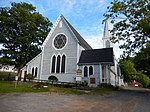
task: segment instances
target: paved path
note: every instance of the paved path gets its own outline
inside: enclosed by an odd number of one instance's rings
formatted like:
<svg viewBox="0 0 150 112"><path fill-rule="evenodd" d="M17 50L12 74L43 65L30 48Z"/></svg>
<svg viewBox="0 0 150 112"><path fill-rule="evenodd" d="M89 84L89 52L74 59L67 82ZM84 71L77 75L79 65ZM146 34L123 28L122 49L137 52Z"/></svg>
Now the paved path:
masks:
<svg viewBox="0 0 150 112"><path fill-rule="evenodd" d="M52 94L46 93L31 93L17 94L19 93L13 94L0 94L0 112L150 112L150 91L140 90L134 89L136 90L128 90L120 91L110 95L103 95L105 96L97 95L61 95L53 93Z"/></svg>

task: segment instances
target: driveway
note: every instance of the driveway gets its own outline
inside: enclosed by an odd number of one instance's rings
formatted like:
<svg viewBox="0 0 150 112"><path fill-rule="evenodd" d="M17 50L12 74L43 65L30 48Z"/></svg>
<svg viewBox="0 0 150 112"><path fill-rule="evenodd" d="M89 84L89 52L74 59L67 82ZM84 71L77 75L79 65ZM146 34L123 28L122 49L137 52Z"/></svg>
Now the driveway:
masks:
<svg viewBox="0 0 150 112"><path fill-rule="evenodd" d="M129 89L127 90L120 91L109 95L103 95L105 96L99 95L61 95L57 93L51 93L53 94L47 93L28 93L18 94L20 93L12 94L0 94L0 112L150 112L150 92L149 90L141 89Z"/></svg>

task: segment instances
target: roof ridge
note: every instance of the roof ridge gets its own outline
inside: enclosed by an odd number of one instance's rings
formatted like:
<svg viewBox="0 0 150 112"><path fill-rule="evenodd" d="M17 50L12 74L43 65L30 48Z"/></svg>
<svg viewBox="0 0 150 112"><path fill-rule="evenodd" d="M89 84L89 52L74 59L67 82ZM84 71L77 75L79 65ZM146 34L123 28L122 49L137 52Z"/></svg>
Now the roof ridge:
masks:
<svg viewBox="0 0 150 112"><path fill-rule="evenodd" d="M60 20L63 15L61 14L57 19L54 25L51 29L44 41L42 45L42 49L44 47L51 36L51 35L55 29L58 24Z"/></svg>
<svg viewBox="0 0 150 112"><path fill-rule="evenodd" d="M76 30L66 19L63 15L61 15L68 25L76 37L79 42L79 43L83 48L88 49L92 49L92 48L85 40L80 34L80 33L76 31Z"/></svg>

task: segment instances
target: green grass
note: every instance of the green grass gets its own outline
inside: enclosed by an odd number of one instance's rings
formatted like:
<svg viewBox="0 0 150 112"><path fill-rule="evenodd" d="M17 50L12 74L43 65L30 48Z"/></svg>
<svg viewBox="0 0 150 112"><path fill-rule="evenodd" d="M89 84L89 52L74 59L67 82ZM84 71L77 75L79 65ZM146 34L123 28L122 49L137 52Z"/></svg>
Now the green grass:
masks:
<svg viewBox="0 0 150 112"><path fill-rule="evenodd" d="M35 89L30 86L27 84L21 83L23 84L18 84L15 89L15 83L10 81L0 81L0 93L8 93L21 92L21 93L28 92L47 92L50 90L47 88Z"/></svg>
<svg viewBox="0 0 150 112"><path fill-rule="evenodd" d="M67 94L73 94L77 95L88 94L99 94L101 95L106 94L110 94L114 91L110 90L95 88L94 90L94 88L90 88L85 90L82 90L74 88L73 88L57 87L53 85L48 85L48 86L47 88L39 88L41 89L36 88L36 89L31 86L36 85L46 85L48 84L44 83L34 83L26 82L22 83L24 82L18 84L15 89L15 82L9 81L0 81L0 93L19 93L34 92L47 92L52 93Z"/></svg>

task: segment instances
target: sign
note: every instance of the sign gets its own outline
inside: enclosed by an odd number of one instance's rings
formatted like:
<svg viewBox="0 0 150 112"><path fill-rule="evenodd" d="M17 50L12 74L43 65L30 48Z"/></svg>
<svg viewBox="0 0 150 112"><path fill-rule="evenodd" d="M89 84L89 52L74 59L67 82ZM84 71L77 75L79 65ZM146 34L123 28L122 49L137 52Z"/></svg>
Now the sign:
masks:
<svg viewBox="0 0 150 112"><path fill-rule="evenodd" d="M15 76L15 80L17 81L18 80L18 76Z"/></svg>
<svg viewBox="0 0 150 112"><path fill-rule="evenodd" d="M81 77L76 77L76 81L81 81Z"/></svg>
<svg viewBox="0 0 150 112"><path fill-rule="evenodd" d="M82 72L79 68L76 72L76 81L81 81L82 73Z"/></svg>
<svg viewBox="0 0 150 112"><path fill-rule="evenodd" d="M82 76L82 72L79 68L76 72L76 77L81 77Z"/></svg>
<svg viewBox="0 0 150 112"><path fill-rule="evenodd" d="M96 83L96 79L94 78L90 78L90 84L95 84Z"/></svg>

